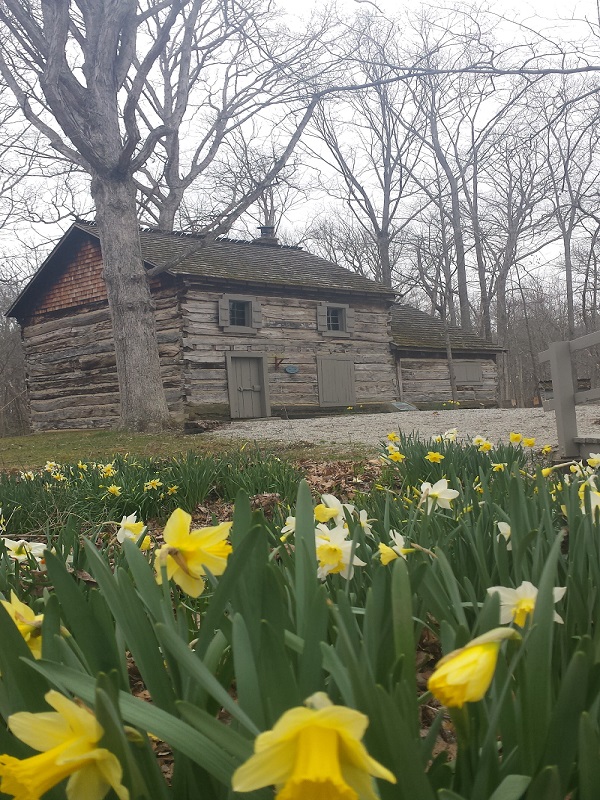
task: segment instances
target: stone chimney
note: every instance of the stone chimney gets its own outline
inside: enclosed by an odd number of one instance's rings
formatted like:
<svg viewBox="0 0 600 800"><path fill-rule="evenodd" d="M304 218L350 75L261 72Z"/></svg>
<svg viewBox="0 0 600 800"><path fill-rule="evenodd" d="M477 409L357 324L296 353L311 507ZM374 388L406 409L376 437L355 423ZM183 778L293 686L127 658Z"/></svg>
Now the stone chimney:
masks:
<svg viewBox="0 0 600 800"><path fill-rule="evenodd" d="M275 235L275 226L260 226L259 229L261 235L253 240L253 243L261 245L272 246L278 246L278 239Z"/></svg>

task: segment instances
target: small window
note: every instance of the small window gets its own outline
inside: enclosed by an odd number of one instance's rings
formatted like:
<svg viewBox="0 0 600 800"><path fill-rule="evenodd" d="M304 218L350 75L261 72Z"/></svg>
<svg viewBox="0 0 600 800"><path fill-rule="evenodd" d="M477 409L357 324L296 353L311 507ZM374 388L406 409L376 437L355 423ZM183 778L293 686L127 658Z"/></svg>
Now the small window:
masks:
<svg viewBox="0 0 600 800"><path fill-rule="evenodd" d="M263 324L261 303L255 297L240 295L223 295L218 302L218 323L223 332L239 334L256 335Z"/></svg>
<svg viewBox="0 0 600 800"><path fill-rule="evenodd" d="M346 331L345 316L345 309L341 307L327 306L327 331Z"/></svg>
<svg viewBox="0 0 600 800"><path fill-rule="evenodd" d="M354 318L355 314L354 310L347 305L339 304L320 303L317 307L317 329L325 336L340 338L348 338L354 331Z"/></svg>
<svg viewBox="0 0 600 800"><path fill-rule="evenodd" d="M235 326L250 327L251 325L250 319L251 309L251 303L248 301L233 300L229 299L229 326Z"/></svg>

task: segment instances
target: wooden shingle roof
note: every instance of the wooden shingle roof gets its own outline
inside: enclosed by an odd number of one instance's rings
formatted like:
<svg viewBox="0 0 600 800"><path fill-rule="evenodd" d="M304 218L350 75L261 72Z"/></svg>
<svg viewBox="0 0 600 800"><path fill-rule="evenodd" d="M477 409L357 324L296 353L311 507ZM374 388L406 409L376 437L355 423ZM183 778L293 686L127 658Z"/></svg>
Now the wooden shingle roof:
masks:
<svg viewBox="0 0 600 800"><path fill-rule="evenodd" d="M391 317L391 323L393 346L396 350L426 351L444 352L446 346L445 342L444 329L442 321L412 306L398 303L392 306ZM476 335L454 326L450 326L450 340L453 350L466 353L470 352L477 353L487 352L494 353L502 352L503 348Z"/></svg>
<svg viewBox="0 0 600 800"><path fill-rule="evenodd" d="M385 295L392 297L393 293L385 286L296 247L283 246L260 239L253 242L226 239L206 240L199 236L143 229L140 233L143 258L148 265L165 268L171 274L195 276L218 280L237 281L278 286L309 287L350 292ZM77 222L78 226L98 237L96 226Z"/></svg>

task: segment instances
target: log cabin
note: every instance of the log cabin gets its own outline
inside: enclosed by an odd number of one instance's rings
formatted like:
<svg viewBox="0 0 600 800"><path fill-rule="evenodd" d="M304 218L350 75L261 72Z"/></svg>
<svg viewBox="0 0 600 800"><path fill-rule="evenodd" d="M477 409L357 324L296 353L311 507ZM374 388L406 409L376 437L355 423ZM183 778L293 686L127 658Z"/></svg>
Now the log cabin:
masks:
<svg viewBox="0 0 600 800"><path fill-rule="evenodd" d="M385 287L298 248L279 245L271 229L264 229L260 238L250 242L222 239L206 241L197 236L151 230L140 231L143 258L147 268L158 268L150 279L163 382L169 408L175 422L193 427L195 421L213 418L242 418L319 413L356 406L377 411L399 395L391 349L390 310L396 295ZM77 221L69 228L6 314L19 321L25 353L31 425L34 430L114 427L119 419L119 398L111 322L102 271L102 258L97 228L93 223Z"/></svg>

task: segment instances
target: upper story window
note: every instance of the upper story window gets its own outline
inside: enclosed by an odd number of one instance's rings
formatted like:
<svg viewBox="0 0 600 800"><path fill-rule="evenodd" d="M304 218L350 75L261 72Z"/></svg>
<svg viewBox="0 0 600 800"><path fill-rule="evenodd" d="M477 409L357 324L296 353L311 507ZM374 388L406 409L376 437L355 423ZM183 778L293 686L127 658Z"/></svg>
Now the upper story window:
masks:
<svg viewBox="0 0 600 800"><path fill-rule="evenodd" d="M347 304L321 303L317 307L317 329L325 336L341 338L348 338L354 331L354 309L350 308Z"/></svg>
<svg viewBox="0 0 600 800"><path fill-rule="evenodd" d="M251 335L255 335L262 324L262 314L261 305L256 297L236 295L224 295L219 299L218 310L218 323L224 332Z"/></svg>
<svg viewBox="0 0 600 800"><path fill-rule="evenodd" d="M236 326L251 327L251 301L231 300L230 298L229 303L229 326Z"/></svg>

